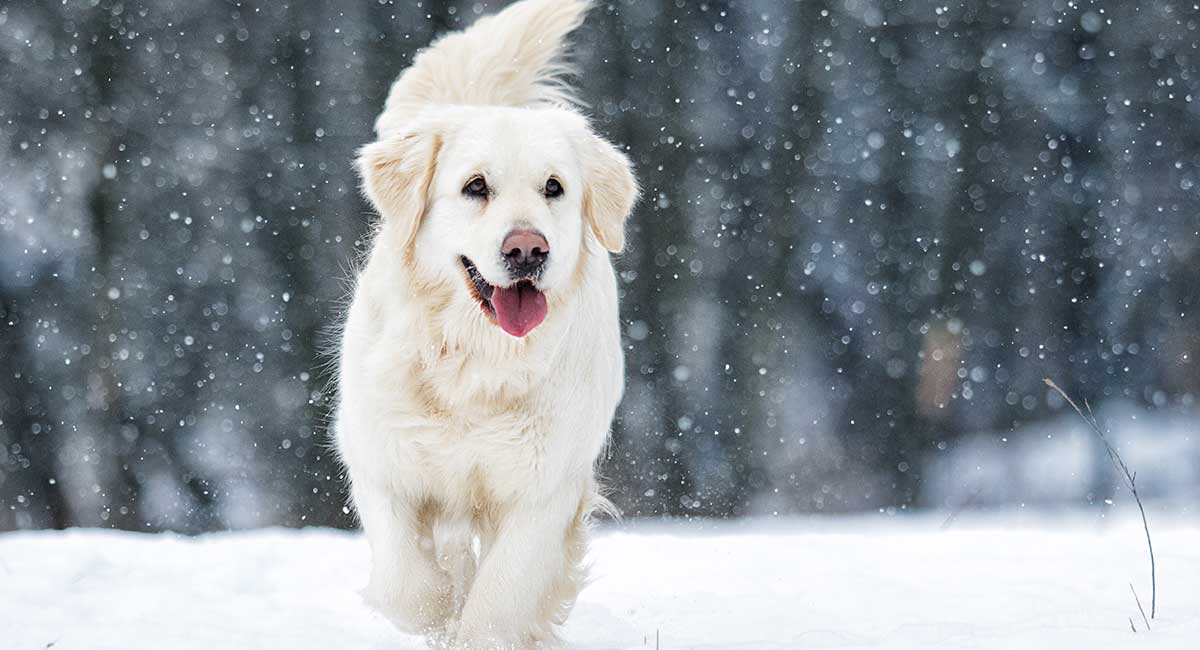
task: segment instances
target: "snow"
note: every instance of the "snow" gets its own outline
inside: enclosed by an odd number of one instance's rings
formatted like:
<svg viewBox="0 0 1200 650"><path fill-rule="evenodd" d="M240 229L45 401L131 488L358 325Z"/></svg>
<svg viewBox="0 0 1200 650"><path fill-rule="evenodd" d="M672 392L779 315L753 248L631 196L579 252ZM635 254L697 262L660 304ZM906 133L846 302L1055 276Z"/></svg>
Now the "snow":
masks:
<svg viewBox="0 0 1200 650"><path fill-rule="evenodd" d="M604 528L593 543L594 581L582 596L565 632L572 648L654 648L695 648L1120 648L1193 648L1200 637L1200 527L1183 515L1151 521L1159 566L1158 616L1147 633L1128 586L1133 581L1147 610L1150 596L1144 539L1137 521L1079 514L1036 515L961 516L944 530L944 516L888 516L676 523L636 523ZM362 604L357 591L365 582L369 551L360 534L328 529L271 529L189 536L76 529L0 534L0 627L11 650L73 649L328 648L425 648L421 639L400 634Z"/></svg>

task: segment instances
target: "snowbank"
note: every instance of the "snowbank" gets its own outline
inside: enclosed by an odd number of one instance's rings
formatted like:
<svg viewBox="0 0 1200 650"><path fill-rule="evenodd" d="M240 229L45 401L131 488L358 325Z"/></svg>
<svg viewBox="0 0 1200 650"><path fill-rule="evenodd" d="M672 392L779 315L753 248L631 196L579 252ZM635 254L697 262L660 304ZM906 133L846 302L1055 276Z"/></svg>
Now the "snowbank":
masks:
<svg viewBox="0 0 1200 650"><path fill-rule="evenodd" d="M866 518L676 524L638 524L602 531L594 546L594 581L581 598L566 633L574 648L654 648L657 634L661 648L814 648L837 647L928 648L1193 648L1200 637L1200 528L1181 519L1153 522L1159 569L1159 618L1147 633L1128 587L1133 581L1148 611L1150 598L1144 542L1135 521L1029 518L960 519L945 531L940 517L885 518ZM420 639L401 635L362 605L356 591L364 584L368 552L360 535L323 529L269 530L186 537L91 530L0 534L0 647L16 650L269 648L388 649L424 648Z"/></svg>

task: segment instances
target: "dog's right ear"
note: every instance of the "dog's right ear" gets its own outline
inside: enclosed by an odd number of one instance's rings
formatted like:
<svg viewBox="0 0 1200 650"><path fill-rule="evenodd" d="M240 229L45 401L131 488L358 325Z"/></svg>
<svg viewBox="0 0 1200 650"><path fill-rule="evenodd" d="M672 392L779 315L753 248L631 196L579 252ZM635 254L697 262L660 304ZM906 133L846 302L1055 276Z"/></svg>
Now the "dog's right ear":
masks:
<svg viewBox="0 0 1200 650"><path fill-rule="evenodd" d="M360 149L356 164L363 182L364 193L383 218L386 226L398 233L402 250L408 251L412 244L429 201L429 191L433 180L436 162L442 139L439 133L432 128L398 131Z"/></svg>

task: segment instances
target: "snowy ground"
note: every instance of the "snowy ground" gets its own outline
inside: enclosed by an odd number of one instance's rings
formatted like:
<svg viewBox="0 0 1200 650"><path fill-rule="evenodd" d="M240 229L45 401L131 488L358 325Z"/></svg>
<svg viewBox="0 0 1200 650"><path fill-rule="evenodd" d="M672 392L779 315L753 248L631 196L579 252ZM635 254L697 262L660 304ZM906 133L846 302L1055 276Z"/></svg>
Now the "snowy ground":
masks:
<svg viewBox="0 0 1200 650"><path fill-rule="evenodd" d="M594 544L595 581L584 593L566 631L573 648L654 648L657 634L661 648L1088 648L1195 648L1200 636L1200 526L1183 517L1153 522L1159 571L1158 618L1146 632L1128 585L1133 580L1148 611L1150 598L1144 542L1137 522L1082 517L1017 516L960 518L946 531L937 517L881 517L704 524L634 524L602 531ZM270 648L401 649L425 647L419 639L401 635L362 605L356 592L365 582L367 549L361 536L334 530L271 530L186 537L89 530L0 534L0 647L13 650Z"/></svg>

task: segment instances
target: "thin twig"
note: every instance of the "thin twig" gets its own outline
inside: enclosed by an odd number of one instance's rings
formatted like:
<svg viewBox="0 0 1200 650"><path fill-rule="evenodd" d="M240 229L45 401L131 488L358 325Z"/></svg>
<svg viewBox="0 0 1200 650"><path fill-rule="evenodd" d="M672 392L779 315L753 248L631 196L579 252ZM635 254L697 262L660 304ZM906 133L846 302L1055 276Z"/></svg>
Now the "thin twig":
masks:
<svg viewBox="0 0 1200 650"><path fill-rule="evenodd" d="M982 490L982 486L977 486L969 496L969 497L955 507L955 509L950 513L941 526L942 531L948 530L955 522L961 513L973 505L979 496Z"/></svg>
<svg viewBox="0 0 1200 650"><path fill-rule="evenodd" d="M1131 617L1128 618L1132 632L1136 634L1137 630Z"/></svg>
<svg viewBox="0 0 1200 650"><path fill-rule="evenodd" d="M1130 583L1130 587L1134 597L1139 610L1146 626L1147 630L1151 629L1147 618L1139 598L1134 587L1132 583Z"/></svg>
<svg viewBox="0 0 1200 650"><path fill-rule="evenodd" d="M1136 486L1136 474L1129 469L1115 448L1111 445L1096 419L1089 404L1085 401L1087 411L1086 415L1072 399L1051 378L1044 378L1044 383L1059 394L1091 428L1103 444L1111 462L1125 480L1126 486L1134 498L1140 513L1146 538L1149 553L1151 573L1152 595L1152 603L1150 619L1156 618L1156 573L1155 558L1146 514Z"/></svg>

